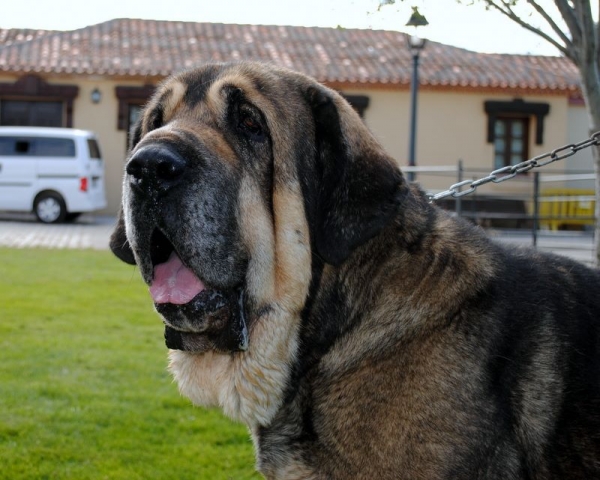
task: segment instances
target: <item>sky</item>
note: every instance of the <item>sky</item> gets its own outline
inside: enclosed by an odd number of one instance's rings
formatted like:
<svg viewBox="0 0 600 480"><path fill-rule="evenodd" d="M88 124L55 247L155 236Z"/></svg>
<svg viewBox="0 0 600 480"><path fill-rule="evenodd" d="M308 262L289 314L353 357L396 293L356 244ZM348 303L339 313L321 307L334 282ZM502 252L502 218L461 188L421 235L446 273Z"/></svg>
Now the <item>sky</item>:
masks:
<svg viewBox="0 0 600 480"><path fill-rule="evenodd" d="M22 28L72 30L116 18L134 18L204 22L360 28L370 28L403 31L446 44L484 53L494 53L558 55L558 50L536 35L515 24L497 11L486 11L481 1L462 0L400 0L392 5L385 5L378 10L380 0L124 0L3 0L4 5L0 17L0 28ZM405 26L411 14L413 6L417 6L420 12L427 18L429 25L415 29ZM538 0L554 18L560 19L551 0ZM534 16L529 17L529 12L524 11L524 16L534 22Z"/></svg>

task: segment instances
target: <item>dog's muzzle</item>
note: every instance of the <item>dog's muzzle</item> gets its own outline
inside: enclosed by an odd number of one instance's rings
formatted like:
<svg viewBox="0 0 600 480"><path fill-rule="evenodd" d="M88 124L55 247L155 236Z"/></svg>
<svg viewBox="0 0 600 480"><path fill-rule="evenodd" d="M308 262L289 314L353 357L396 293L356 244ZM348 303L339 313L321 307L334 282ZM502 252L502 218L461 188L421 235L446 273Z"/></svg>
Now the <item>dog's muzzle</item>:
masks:
<svg viewBox="0 0 600 480"><path fill-rule="evenodd" d="M165 257L165 252L171 250L166 261L154 265L153 278L149 289L157 311L163 318L165 325L165 339L168 348L200 353L210 350L225 352L245 351L248 347L248 332L245 313L244 290L240 287L224 290L219 290L208 287L184 264L165 237L158 234L154 235L156 248L166 250L155 254Z"/></svg>
<svg viewBox="0 0 600 480"><path fill-rule="evenodd" d="M241 278L229 278L227 270L222 266L222 261L232 256L228 252L208 244L218 237L222 245L225 237L224 227L219 230L213 225L208 223L207 218L230 218L230 211L197 211L203 215L208 232L199 232L196 239L185 238L178 232L181 215L180 203L192 170L188 161L180 151L183 147L164 141L154 141L144 145L140 144L126 164L126 186L129 190L129 220L134 228L132 247L137 253L136 262L149 286L156 310L162 317L165 324L165 338L167 347L196 353L206 352L210 350L228 353L247 350L248 346L248 329L246 324L245 305ZM224 273L225 281L214 280L216 270ZM212 255L201 254L207 251L217 251Z"/></svg>
<svg viewBox="0 0 600 480"><path fill-rule="evenodd" d="M167 348L197 353L201 353L210 350L222 352L229 352L244 351L248 349L248 332L244 307L243 291L241 288L231 292L224 292L204 290L186 304L178 305L167 303L155 305L157 310L163 317L165 321L165 340ZM182 323L186 324L186 330L176 329Z"/></svg>

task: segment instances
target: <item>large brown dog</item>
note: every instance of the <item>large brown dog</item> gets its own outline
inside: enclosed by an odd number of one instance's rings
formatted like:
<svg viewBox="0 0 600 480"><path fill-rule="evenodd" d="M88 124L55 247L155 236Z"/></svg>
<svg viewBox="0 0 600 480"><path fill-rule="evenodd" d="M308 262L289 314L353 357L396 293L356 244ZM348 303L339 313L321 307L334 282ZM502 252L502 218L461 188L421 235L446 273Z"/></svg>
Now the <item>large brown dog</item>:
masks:
<svg viewBox="0 0 600 480"><path fill-rule="evenodd" d="M301 74L260 64L210 65L172 77L164 83L147 106L134 133L124 181L123 213L110 243L114 253L124 261L137 264L164 322L171 369L182 393L199 405L219 405L229 417L249 425L257 452L258 469L269 479L600 479L600 273L566 259L527 251L508 251L488 240L482 232L430 205L417 187L408 185L400 171L342 97Z"/></svg>

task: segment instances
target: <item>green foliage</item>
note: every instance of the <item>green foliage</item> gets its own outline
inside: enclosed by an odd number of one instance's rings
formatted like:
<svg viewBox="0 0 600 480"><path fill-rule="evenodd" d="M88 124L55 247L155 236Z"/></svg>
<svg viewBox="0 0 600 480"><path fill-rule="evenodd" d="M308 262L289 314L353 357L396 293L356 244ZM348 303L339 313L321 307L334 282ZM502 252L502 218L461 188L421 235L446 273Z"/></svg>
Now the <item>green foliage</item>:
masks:
<svg viewBox="0 0 600 480"><path fill-rule="evenodd" d="M245 427L232 423L217 412L193 407L180 396L166 369L166 354L160 321L152 309L150 298L136 270L117 261L109 252L0 249L0 479L111 479L256 479L251 441Z"/></svg>

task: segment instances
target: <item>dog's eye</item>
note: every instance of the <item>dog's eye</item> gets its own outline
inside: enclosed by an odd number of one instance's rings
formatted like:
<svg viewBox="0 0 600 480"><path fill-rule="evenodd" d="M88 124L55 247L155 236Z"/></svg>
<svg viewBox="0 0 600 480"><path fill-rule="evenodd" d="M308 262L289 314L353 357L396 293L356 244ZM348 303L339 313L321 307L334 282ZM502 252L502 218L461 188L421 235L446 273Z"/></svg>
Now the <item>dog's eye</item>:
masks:
<svg viewBox="0 0 600 480"><path fill-rule="evenodd" d="M248 116L242 118L242 124L245 129L250 133L254 135L259 134L263 131L262 130L259 124L252 118Z"/></svg>
<svg viewBox="0 0 600 480"><path fill-rule="evenodd" d="M261 123L257 118L257 114L255 112L249 111L244 108L242 108L239 114L239 128L251 139L255 141L261 142L266 139L266 134Z"/></svg>

